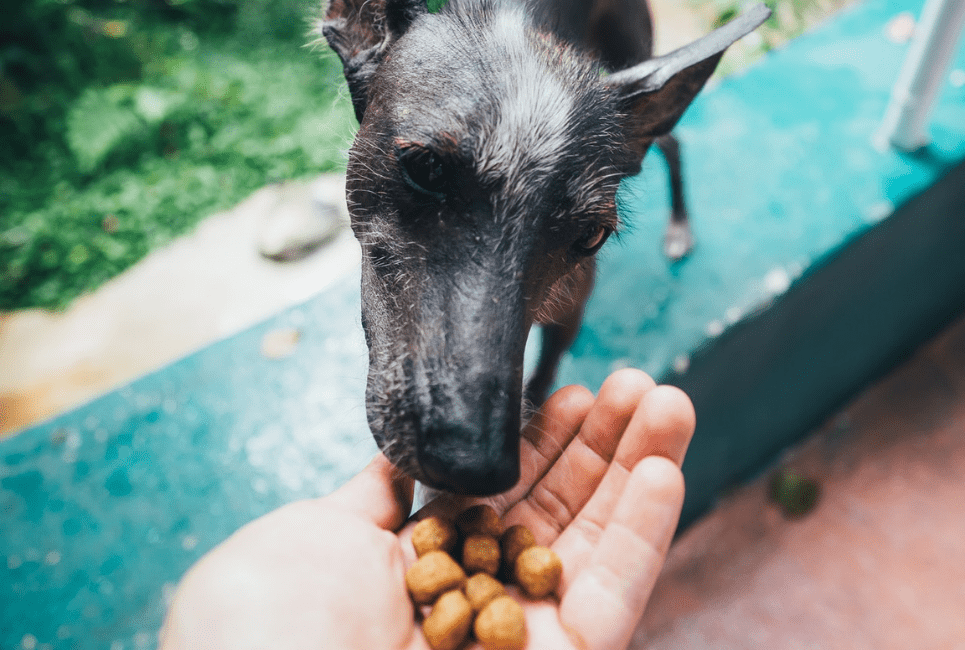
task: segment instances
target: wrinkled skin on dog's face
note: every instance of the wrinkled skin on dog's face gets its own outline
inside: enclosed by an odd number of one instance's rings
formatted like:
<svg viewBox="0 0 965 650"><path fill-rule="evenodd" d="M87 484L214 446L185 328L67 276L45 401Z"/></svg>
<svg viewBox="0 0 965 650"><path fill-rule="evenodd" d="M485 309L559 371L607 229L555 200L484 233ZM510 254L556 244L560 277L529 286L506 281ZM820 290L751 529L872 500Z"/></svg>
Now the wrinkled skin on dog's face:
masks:
<svg viewBox="0 0 965 650"><path fill-rule="evenodd" d="M615 193L625 165L615 97L599 82L599 70L513 15L494 15L486 25L457 16L414 22L370 83L368 107L350 156L348 193L354 231L363 248L362 320L370 350L367 407L371 428L380 446L394 464L431 486L456 492L487 494L506 490L518 480L524 348L531 325L581 281L597 249L617 227Z"/></svg>
<svg viewBox="0 0 965 650"><path fill-rule="evenodd" d="M397 467L434 488L483 496L507 490L518 481L523 399L523 352L533 322L578 325L592 278L593 255L618 227L616 192L620 179L637 172L643 156L655 138L668 133L711 74L727 46L762 23L770 13L763 5L690 45L654 60L649 58L649 15L644 0L626 0L618 6L601 0L449 0L439 14L429 14L424 0L331 0L318 29L342 61L360 128L350 154L346 184L353 229L362 246L362 323L370 350L366 414L380 448ZM605 42L628 18L643 21L641 28L621 31L627 42L645 43L631 58L642 62L606 76L594 56L562 43L553 33L566 33L617 62L629 51ZM526 17L527 6L542 16L539 23Z"/></svg>

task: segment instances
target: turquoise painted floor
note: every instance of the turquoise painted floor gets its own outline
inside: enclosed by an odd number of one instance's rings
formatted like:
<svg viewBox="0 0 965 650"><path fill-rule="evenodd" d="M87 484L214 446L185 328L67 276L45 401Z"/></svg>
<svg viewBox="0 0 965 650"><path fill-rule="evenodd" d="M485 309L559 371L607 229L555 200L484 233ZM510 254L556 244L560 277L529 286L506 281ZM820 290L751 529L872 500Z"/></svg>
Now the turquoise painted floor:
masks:
<svg viewBox="0 0 965 650"><path fill-rule="evenodd" d="M37 647L121 649L154 647L167 596L182 572L203 553L246 522L286 502L302 497L327 493L360 469L375 452L361 404L366 352L357 320L358 291L347 283L260 326L219 343L57 419L0 442L0 557L0 648L20 649L24 639L36 639ZM274 361L261 355L262 336L273 329L292 327L303 331L295 356Z"/></svg>
<svg viewBox="0 0 965 650"><path fill-rule="evenodd" d="M218 343L78 409L0 443L0 648L152 649L167 598L180 575L199 556L245 522L291 499L327 493L362 466L374 452L363 413L365 350L359 327L357 276L255 328ZM658 156L651 156L641 176L625 186L631 229L604 253L597 291L589 307L584 330L562 368L561 382L579 382L594 388L616 367L638 366L659 377L685 375L702 351L728 335L731 327L779 303L826 261L885 221L906 202L947 176L965 156L965 88L947 85L933 117L933 147L915 157L876 151L870 142L906 48L884 38L883 25L901 10L920 11L919 0L869 0L741 75L704 94L680 125L697 245L693 255L680 265L668 265L658 251L667 211L665 172ZM270 330L292 327L303 333L293 356L269 360L260 353L261 338ZM693 456L713 456L715 438L699 429ZM965 69L965 52L953 64Z"/></svg>

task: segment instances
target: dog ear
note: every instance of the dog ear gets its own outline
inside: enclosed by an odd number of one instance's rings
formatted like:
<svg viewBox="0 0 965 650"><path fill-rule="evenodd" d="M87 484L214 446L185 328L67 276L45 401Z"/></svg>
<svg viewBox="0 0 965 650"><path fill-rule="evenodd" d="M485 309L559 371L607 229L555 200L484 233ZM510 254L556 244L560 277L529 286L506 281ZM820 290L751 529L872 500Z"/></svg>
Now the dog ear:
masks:
<svg viewBox="0 0 965 650"><path fill-rule="evenodd" d="M720 28L690 44L663 56L652 59L608 76L604 82L617 92L629 120L629 137L632 144L644 152L655 137L668 134L712 74L727 47L760 26L772 13L764 4L760 4Z"/></svg>
<svg viewBox="0 0 965 650"><path fill-rule="evenodd" d="M329 0L324 16L318 23L317 29L341 59L357 119L361 122L366 107L369 83L392 42L399 38L419 15L428 12L426 0Z"/></svg>

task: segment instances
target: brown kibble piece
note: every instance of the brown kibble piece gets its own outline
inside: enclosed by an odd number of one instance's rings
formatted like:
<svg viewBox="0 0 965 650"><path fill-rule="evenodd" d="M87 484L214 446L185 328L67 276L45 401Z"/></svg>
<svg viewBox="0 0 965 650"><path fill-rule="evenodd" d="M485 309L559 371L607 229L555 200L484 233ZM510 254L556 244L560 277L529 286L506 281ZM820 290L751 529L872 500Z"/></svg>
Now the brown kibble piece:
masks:
<svg viewBox="0 0 965 650"><path fill-rule="evenodd" d="M448 554L442 551L430 551L424 555L412 565L406 573L406 583L412 599L417 604L427 604L432 602L441 594L450 590L460 588L464 585L466 578L465 572Z"/></svg>
<svg viewBox="0 0 965 650"><path fill-rule="evenodd" d="M472 608L476 612L481 611L489 602L497 597L505 595L506 593L505 586L497 580L487 573L477 573L468 579L465 586L465 594Z"/></svg>
<svg viewBox="0 0 965 650"><path fill-rule="evenodd" d="M544 598L557 589L562 573L562 562L555 552L544 546L533 546L524 550L518 557L515 564L515 576L518 584L527 596L534 599Z"/></svg>
<svg viewBox="0 0 965 650"><path fill-rule="evenodd" d="M522 525L515 525L506 529L500 540L500 545L503 562L510 568L514 566L517 558L522 551L536 544L535 539L531 531L526 527Z"/></svg>
<svg viewBox="0 0 965 650"><path fill-rule="evenodd" d="M462 561L462 566L468 574L479 572L495 575L500 565L500 549L499 544L495 538L487 535L473 534L466 539L463 546Z"/></svg>
<svg viewBox="0 0 965 650"><path fill-rule="evenodd" d="M481 645L488 650L522 650L526 645L527 639L525 617L522 606L510 596L500 596L491 601L477 616L474 625L474 633Z"/></svg>
<svg viewBox="0 0 965 650"><path fill-rule="evenodd" d="M440 550L449 553L453 551L458 540L458 536L455 526L449 521L437 516L430 516L416 524L412 533L412 542L417 555L421 557L428 552L434 550Z"/></svg>
<svg viewBox="0 0 965 650"><path fill-rule="evenodd" d="M455 525L464 538L474 534L488 535L497 539L501 536L503 530L501 521L493 508L485 504L481 504L471 507L461 513L455 520Z"/></svg>
<svg viewBox="0 0 965 650"><path fill-rule="evenodd" d="M437 600L430 613L423 623L422 629L427 642L433 650L455 650L466 638L473 621L473 611L467 598L458 590L453 590L445 593Z"/></svg>

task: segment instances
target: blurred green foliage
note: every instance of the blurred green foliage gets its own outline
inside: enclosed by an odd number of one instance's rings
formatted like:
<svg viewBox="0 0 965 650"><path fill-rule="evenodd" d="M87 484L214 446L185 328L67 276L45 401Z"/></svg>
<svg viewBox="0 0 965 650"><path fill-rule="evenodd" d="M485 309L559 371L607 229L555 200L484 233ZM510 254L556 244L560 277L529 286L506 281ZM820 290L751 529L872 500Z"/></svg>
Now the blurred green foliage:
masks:
<svg viewBox="0 0 965 650"><path fill-rule="evenodd" d="M711 28L719 27L736 17L747 6L762 1L773 11L771 17L749 37L743 39L742 46L745 50L744 64L782 46L828 16L856 0L691 0L691 5L700 9L701 13L711 16ZM727 66L725 62L718 71L722 76L735 71Z"/></svg>
<svg viewBox="0 0 965 650"><path fill-rule="evenodd" d="M203 217L234 204L265 183L340 168L355 124L337 59L325 47L305 48L313 5L303 0L17 0L11 19L0 25L0 238L0 310L28 307L60 308L130 266L154 248L191 229Z"/></svg>

